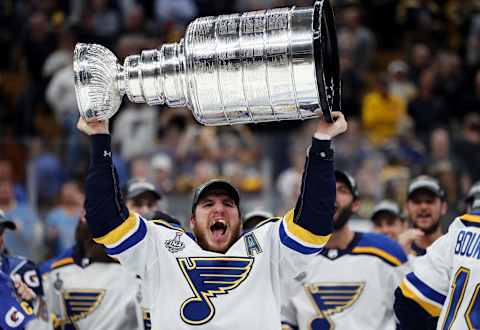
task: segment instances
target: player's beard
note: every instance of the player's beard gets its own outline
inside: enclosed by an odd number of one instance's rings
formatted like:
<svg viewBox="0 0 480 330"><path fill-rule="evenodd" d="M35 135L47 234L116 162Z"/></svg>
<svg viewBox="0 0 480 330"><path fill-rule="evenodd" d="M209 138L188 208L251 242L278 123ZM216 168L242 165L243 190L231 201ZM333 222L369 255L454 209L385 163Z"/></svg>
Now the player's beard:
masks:
<svg viewBox="0 0 480 330"><path fill-rule="evenodd" d="M193 233L197 240L199 246L203 249L209 251L221 253L225 253L230 247L237 239L240 235L241 231L241 226L240 225L236 226L233 226L228 229L230 231L231 235L229 240L225 247L220 251L217 246L213 246L209 241L207 232L209 229L202 230L198 228L193 229Z"/></svg>
<svg viewBox="0 0 480 330"><path fill-rule="evenodd" d="M351 203L346 206L342 208L339 210L338 215L334 220L333 225L333 229L334 231L338 231L342 229L347 223L353 213L352 208L352 203Z"/></svg>
<svg viewBox="0 0 480 330"><path fill-rule="evenodd" d="M419 227L415 222L413 225L414 228L419 229L426 235L430 235L432 234L439 228L440 224L440 219L439 219L434 223L429 226L430 227L423 228Z"/></svg>

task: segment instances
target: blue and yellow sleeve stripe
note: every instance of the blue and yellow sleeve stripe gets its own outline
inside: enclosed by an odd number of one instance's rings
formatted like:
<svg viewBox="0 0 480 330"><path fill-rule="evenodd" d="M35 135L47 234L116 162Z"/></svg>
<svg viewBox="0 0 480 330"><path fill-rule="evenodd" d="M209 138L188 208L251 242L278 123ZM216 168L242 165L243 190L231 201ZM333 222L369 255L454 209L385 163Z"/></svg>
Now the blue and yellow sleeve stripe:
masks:
<svg viewBox="0 0 480 330"><path fill-rule="evenodd" d="M383 235L375 233L362 233L359 241L356 246L352 250L352 254L372 255L393 266L397 267L407 262L408 260L407 256L399 244L396 242Z"/></svg>
<svg viewBox="0 0 480 330"><path fill-rule="evenodd" d="M414 301L419 305L433 317L437 317L440 315L441 309L445 301L446 296L433 289L424 282L417 277L414 273L409 273L400 285L400 289L403 295L408 298Z"/></svg>
<svg viewBox="0 0 480 330"><path fill-rule="evenodd" d="M477 213L472 213L470 214L461 215L460 220L465 226L474 227L480 227L480 215Z"/></svg>
<svg viewBox="0 0 480 330"><path fill-rule="evenodd" d="M110 255L117 255L127 250L142 241L145 237L147 232L147 228L144 220L134 213L130 213L128 218L121 224L102 237L94 238L95 242L102 244L106 247L106 253Z"/></svg>
<svg viewBox="0 0 480 330"><path fill-rule="evenodd" d="M323 235L317 235L300 226L293 221L294 215L294 211L292 208L284 217L280 223L279 232L281 243L294 250L303 254L311 254L318 253L327 242L331 235L321 236Z"/></svg>

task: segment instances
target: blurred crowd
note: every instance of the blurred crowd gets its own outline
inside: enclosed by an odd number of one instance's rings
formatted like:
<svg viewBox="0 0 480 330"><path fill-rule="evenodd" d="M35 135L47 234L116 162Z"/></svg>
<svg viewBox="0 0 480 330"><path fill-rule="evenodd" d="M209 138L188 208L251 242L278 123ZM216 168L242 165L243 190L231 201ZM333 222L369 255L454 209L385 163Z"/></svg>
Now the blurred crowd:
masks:
<svg viewBox="0 0 480 330"><path fill-rule="evenodd" d="M376 202L386 198L404 205L409 179L421 174L428 174L438 179L445 192L451 216L464 209L463 200L472 183L480 179L480 5L480 0L406 0L366 1L332 0L335 10L341 62L343 111L349 122L349 131L335 141L336 166L353 174L359 183L362 206L359 216L367 218ZM5 0L0 3L0 155L0 206L19 226L8 246L17 253L38 259L53 255L72 244L75 226L84 199L82 184L88 164L88 143L75 127L78 116L72 70L72 54L76 42L99 43L112 49L122 63L126 56L169 42L179 42L188 23L197 17L295 5L310 6L313 1L265 0L81 0ZM211 177L223 177L232 181L251 202L252 209L259 203L276 214L292 206L297 199L306 147L315 121L274 123L225 127L207 127L197 124L188 110L148 106L125 101L111 123L114 160L122 185L132 178L151 181L161 194L161 208L185 222L190 202L192 188Z"/></svg>

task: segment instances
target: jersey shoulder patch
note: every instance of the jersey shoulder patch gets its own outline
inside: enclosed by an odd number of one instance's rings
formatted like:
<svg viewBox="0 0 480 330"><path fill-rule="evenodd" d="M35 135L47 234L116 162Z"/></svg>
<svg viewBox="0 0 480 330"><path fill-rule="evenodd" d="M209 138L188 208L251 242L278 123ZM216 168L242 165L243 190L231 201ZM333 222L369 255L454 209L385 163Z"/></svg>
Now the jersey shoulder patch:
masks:
<svg viewBox="0 0 480 330"><path fill-rule="evenodd" d="M386 236L382 234L372 233L363 233L357 244L352 250L352 254L358 254L371 255L379 258L383 261L393 266L399 266L403 264L408 261L408 259L404 251L400 245L396 242Z"/></svg>

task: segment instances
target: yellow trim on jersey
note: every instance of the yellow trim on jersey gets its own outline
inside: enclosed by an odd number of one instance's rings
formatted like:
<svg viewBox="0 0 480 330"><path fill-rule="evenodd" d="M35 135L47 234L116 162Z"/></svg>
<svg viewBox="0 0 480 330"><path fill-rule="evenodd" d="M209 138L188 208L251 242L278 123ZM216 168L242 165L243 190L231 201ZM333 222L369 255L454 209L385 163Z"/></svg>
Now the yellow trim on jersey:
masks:
<svg viewBox="0 0 480 330"><path fill-rule="evenodd" d="M480 223L480 216L471 214L465 214L460 217L461 220L467 220L467 221Z"/></svg>
<svg viewBox="0 0 480 330"><path fill-rule="evenodd" d="M284 218L288 231L296 237L307 243L314 245L322 245L326 244L329 239L331 235L321 236L323 235L318 235L314 234L293 222L294 212L293 208L289 211L288 211Z"/></svg>
<svg viewBox="0 0 480 330"><path fill-rule="evenodd" d="M74 261L72 257L66 257L68 258L63 258L56 261L51 265L51 269L55 269L57 268L65 265L74 263Z"/></svg>
<svg viewBox="0 0 480 330"><path fill-rule="evenodd" d="M433 317L438 317L440 314L441 308L430 303L417 296L414 292L409 289L404 280L399 286L404 296L415 301L418 304Z"/></svg>
<svg viewBox="0 0 480 330"><path fill-rule="evenodd" d="M160 224L163 225L168 228L179 231L184 232L183 228L174 226L167 222L167 221L159 219L155 219L157 220L151 220L149 221L156 224Z"/></svg>
<svg viewBox="0 0 480 330"><path fill-rule="evenodd" d="M379 248L371 247L356 247L352 249L352 252L357 253L368 253L376 255L381 257L387 260L396 266L400 266L402 263L399 259L385 251Z"/></svg>
<svg viewBox="0 0 480 330"><path fill-rule="evenodd" d="M105 245L113 245L121 240L137 225L136 216L134 213L130 213L129 217L120 225L111 231L107 234L103 236L98 238L94 238L94 242Z"/></svg>

